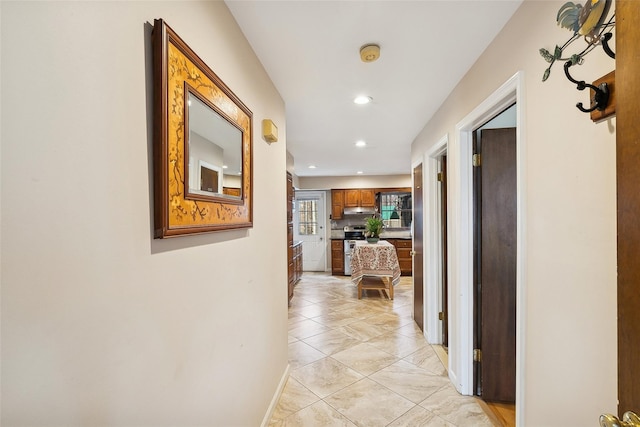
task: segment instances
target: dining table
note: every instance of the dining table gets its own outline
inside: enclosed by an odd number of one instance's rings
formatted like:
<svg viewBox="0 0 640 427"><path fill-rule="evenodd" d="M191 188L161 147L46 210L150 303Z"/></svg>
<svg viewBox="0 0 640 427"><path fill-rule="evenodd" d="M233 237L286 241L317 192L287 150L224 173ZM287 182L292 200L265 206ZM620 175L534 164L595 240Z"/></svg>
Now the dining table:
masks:
<svg viewBox="0 0 640 427"><path fill-rule="evenodd" d="M399 283L401 274L395 246L385 240L380 240L374 243L370 243L365 240L360 241L356 241L351 254L351 280L358 288L358 299L361 299L363 291L369 289L385 290L389 299L393 299L393 287Z"/></svg>

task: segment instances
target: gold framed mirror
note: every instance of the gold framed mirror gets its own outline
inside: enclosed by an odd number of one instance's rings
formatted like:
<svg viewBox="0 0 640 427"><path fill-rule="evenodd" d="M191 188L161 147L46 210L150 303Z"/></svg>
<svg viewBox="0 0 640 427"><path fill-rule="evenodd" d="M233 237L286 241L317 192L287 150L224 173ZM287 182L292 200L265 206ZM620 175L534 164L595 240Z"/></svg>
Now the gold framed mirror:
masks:
<svg viewBox="0 0 640 427"><path fill-rule="evenodd" d="M222 81L162 19L154 21L153 39L154 71L154 238L160 238L252 227L252 113Z"/></svg>

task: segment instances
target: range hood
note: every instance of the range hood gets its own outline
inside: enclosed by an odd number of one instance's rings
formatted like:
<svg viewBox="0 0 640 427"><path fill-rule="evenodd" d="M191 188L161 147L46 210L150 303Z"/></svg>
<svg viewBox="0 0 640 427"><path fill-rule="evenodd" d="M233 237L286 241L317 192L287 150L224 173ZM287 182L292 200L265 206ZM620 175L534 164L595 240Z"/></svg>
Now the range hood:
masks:
<svg viewBox="0 0 640 427"><path fill-rule="evenodd" d="M376 211L374 207L345 207L344 210L343 214L346 215L372 215L376 213Z"/></svg>

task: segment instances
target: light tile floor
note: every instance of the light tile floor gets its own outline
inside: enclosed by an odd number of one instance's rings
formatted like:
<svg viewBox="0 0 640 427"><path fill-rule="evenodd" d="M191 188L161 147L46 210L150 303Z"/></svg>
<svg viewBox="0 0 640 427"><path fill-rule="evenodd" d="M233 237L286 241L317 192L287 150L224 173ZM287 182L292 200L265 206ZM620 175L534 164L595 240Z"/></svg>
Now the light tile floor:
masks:
<svg viewBox="0 0 640 427"><path fill-rule="evenodd" d="M412 284L410 277L403 277L395 289L394 301L389 300L378 291L367 291L361 300L357 300L356 287L350 283L350 278L318 273L305 273L296 286L289 310L289 350L290 376L272 416L269 426L367 426L490 427L495 425L485 413L476 398L460 395L450 383L443 365L433 348L428 344L412 318Z"/></svg>

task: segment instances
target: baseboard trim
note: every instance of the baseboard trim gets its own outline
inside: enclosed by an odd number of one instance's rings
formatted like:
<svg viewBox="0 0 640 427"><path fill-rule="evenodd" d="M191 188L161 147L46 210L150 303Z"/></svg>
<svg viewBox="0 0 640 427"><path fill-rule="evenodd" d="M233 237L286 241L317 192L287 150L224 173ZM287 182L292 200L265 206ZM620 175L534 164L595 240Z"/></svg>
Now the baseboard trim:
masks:
<svg viewBox="0 0 640 427"><path fill-rule="evenodd" d="M290 370L290 366L288 363L272 399L270 404L264 417L261 424L261 427L267 427L270 421L277 404L283 391L288 379Z"/></svg>

